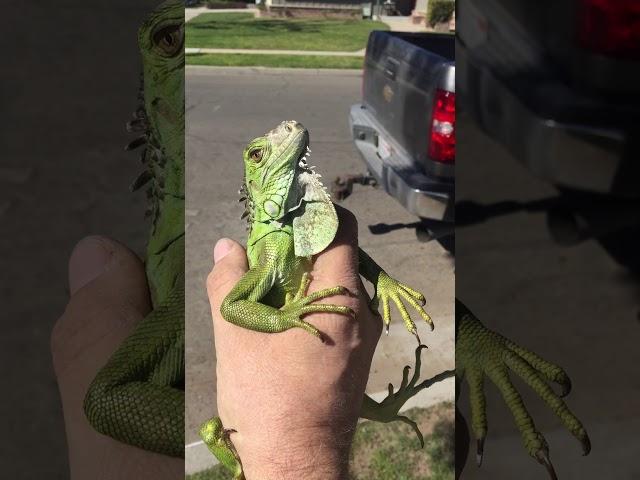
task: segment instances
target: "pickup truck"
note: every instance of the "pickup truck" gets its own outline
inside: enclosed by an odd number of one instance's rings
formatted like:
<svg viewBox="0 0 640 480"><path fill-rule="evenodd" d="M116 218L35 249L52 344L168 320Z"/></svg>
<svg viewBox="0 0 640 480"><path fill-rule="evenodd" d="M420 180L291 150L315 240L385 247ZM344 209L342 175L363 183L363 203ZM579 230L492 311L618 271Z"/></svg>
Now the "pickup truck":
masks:
<svg viewBox="0 0 640 480"><path fill-rule="evenodd" d="M423 219L452 223L454 219L455 114L455 37L449 34L373 31L369 37L365 57L362 84L362 103L351 106L349 121L354 142L364 161L370 174L385 191L395 198L410 212Z"/></svg>

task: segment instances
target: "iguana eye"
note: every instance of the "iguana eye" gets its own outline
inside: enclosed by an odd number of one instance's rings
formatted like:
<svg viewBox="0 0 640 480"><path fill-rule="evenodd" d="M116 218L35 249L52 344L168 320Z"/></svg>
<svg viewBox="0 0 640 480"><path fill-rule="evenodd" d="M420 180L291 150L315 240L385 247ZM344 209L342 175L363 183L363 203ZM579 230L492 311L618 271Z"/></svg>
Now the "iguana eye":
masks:
<svg viewBox="0 0 640 480"><path fill-rule="evenodd" d="M182 47L183 35L183 31L180 24L175 24L166 26L160 29L153 34L153 40L154 46L160 50L162 54L169 56L175 55Z"/></svg>
<svg viewBox="0 0 640 480"><path fill-rule="evenodd" d="M262 159L263 153L262 149L255 149L250 152L250 157L254 162L259 163Z"/></svg>

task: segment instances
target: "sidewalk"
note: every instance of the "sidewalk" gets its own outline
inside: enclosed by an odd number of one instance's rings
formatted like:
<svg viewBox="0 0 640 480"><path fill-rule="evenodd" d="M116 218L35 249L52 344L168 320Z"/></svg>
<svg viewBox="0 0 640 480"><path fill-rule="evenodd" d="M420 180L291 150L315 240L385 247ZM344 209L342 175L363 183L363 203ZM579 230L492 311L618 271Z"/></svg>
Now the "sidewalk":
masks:
<svg viewBox="0 0 640 480"><path fill-rule="evenodd" d="M410 16L391 16L381 15L378 20L389 26L390 31L405 32L425 32L429 31L425 24L415 24Z"/></svg>
<svg viewBox="0 0 640 480"><path fill-rule="evenodd" d="M253 13L255 16L258 12L258 9L254 8L238 9L211 9L204 7L198 7L196 8L185 8L185 22L189 21L203 13Z"/></svg>

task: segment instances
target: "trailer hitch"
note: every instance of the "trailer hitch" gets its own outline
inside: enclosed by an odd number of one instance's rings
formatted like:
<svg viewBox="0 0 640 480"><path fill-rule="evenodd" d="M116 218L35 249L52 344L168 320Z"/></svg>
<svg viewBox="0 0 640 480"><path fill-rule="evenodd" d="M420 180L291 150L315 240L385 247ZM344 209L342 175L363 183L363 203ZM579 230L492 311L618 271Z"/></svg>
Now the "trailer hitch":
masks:
<svg viewBox="0 0 640 480"><path fill-rule="evenodd" d="M368 173L363 174L350 174L338 177L333 181L331 190L334 198L340 201L345 199L353 192L353 184L358 184L366 186L376 186L377 184L375 178Z"/></svg>

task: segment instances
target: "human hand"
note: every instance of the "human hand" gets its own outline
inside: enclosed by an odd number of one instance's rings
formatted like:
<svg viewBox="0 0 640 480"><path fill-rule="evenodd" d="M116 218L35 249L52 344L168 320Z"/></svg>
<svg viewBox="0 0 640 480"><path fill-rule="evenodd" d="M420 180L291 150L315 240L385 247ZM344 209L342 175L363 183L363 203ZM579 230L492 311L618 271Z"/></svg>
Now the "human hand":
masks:
<svg viewBox="0 0 640 480"><path fill-rule="evenodd" d="M121 244L103 237L87 237L76 245L69 262L69 285L71 297L64 313L55 324L51 337L51 348L54 368L61 396L67 438L71 479L127 479L132 478L184 479L184 463L182 459L168 457L127 445L95 431L88 422L83 411L84 396L95 375L115 350L131 333L136 325L151 309L146 277L142 262L135 254Z"/></svg>
<svg viewBox="0 0 640 480"><path fill-rule="evenodd" d="M332 296L321 302L348 306L355 311L355 319L339 314L315 313L304 318L320 330L328 340L324 343L298 327L278 334L266 334L241 328L225 321L220 314L220 306L224 298L248 269L245 250L238 244L228 239L219 240L214 250L215 265L206 283L212 310L215 335L218 412L226 428L236 430L230 437L241 459L246 478L260 480L297 478L330 480L347 478L349 449L362 403L373 354L382 329L381 318L368 308L369 300L358 273L357 224L352 214L338 207L339 229L333 244L315 259L309 292L340 285L346 287L353 295Z"/></svg>

